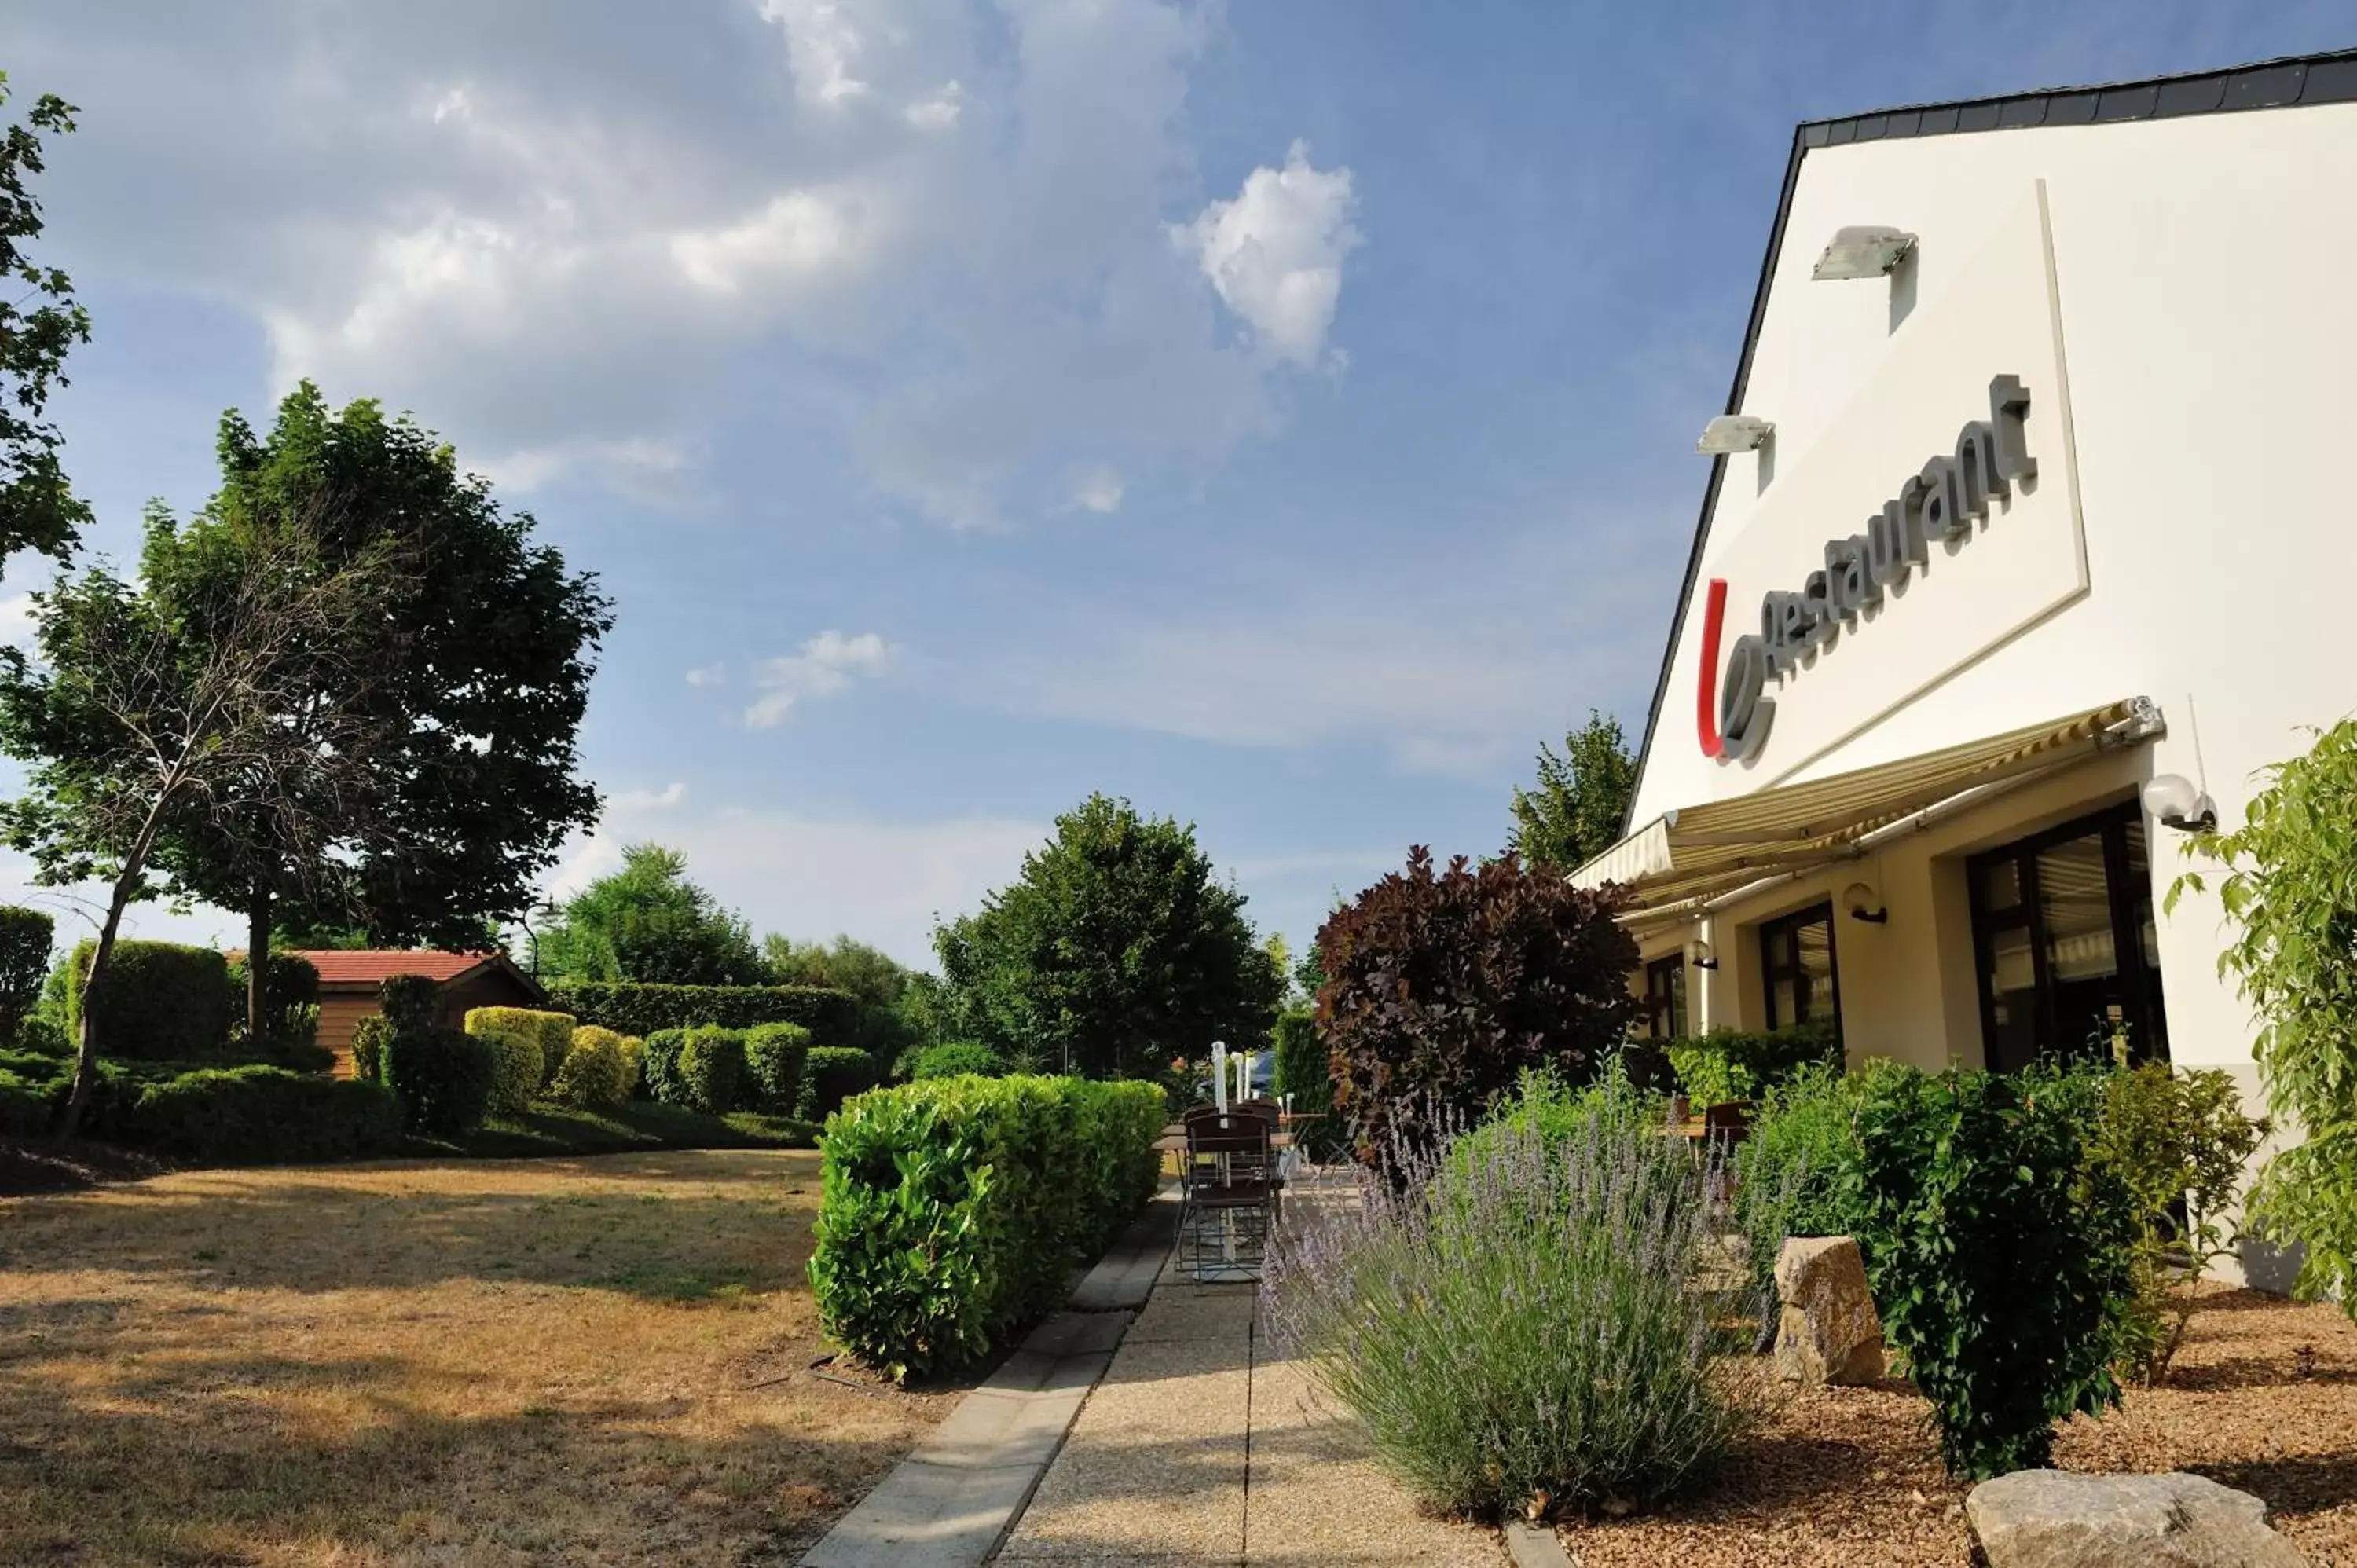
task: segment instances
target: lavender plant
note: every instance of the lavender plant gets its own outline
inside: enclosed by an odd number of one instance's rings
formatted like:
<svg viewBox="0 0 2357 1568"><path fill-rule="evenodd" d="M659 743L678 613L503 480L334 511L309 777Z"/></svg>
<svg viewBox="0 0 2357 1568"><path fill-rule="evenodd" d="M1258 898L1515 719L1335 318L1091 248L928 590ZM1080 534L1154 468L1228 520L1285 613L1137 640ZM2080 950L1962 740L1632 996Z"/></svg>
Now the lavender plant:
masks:
<svg viewBox="0 0 2357 1568"><path fill-rule="evenodd" d="M1683 1144L1664 1135L1652 1103L1622 1086L1575 1098L1529 1083L1492 1122L1473 1130L1448 1126L1437 1147L1394 1149L1394 1181L1363 1178L1358 1205L1330 1205L1305 1222L1299 1203L1273 1244L1264 1277L1264 1309L1279 1348L1305 1359L1316 1381L1365 1421L1381 1458L1418 1495L1446 1511L1480 1518L1649 1507L1707 1475L1755 1417L1753 1399L1714 1366L1714 1320L1730 1305L1696 1283L1708 1230L1704 1184Z"/></svg>

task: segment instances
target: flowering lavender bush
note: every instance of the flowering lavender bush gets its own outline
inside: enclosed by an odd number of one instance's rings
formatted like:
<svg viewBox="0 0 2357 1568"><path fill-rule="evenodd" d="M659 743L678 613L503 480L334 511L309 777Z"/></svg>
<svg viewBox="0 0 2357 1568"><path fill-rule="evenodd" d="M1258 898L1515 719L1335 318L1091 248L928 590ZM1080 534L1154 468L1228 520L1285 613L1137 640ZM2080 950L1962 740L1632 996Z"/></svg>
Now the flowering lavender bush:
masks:
<svg viewBox="0 0 2357 1568"><path fill-rule="evenodd" d="M1416 1492L1439 1509L1476 1517L1649 1506L1706 1474L1753 1419L1754 1406L1713 1369L1713 1320L1727 1305L1695 1282L1706 1232L1704 1186L1683 1144L1663 1135L1652 1104L1623 1087L1571 1098L1529 1083L1497 1120L1426 1153L1402 1148L1393 1156L1405 1182L1362 1179L1360 1202L1304 1219L1299 1202L1272 1246L1264 1285L1265 1313L1280 1348L1305 1358L1316 1380L1365 1420L1381 1457Z"/></svg>

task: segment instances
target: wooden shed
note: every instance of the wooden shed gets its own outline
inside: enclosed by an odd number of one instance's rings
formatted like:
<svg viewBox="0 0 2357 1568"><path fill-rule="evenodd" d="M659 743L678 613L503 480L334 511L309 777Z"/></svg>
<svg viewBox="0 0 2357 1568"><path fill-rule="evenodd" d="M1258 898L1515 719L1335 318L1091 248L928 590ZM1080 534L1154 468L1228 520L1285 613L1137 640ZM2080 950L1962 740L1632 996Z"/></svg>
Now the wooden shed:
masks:
<svg viewBox="0 0 2357 1568"><path fill-rule="evenodd" d="M437 1022L448 1027L461 1027L468 1010L490 1005L543 1007L546 993L502 953L463 953L425 950L297 950L318 971L320 1015L317 1041L336 1053L335 1076L351 1076L351 1038L358 1021L380 1012L380 989L384 979L396 974L421 974L439 983Z"/></svg>

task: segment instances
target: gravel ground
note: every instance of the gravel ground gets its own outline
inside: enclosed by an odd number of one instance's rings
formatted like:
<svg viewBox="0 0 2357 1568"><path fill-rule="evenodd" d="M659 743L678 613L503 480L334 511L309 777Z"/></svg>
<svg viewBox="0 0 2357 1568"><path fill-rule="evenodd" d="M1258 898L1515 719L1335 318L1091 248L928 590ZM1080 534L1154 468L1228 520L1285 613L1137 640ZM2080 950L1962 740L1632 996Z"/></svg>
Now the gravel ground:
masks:
<svg viewBox="0 0 2357 1568"><path fill-rule="evenodd" d="M2337 1307L2295 1305L2252 1292L2218 1290L2204 1305L2166 1387L2128 1392L2125 1406L2101 1421L2075 1418L2058 1443L2057 1466L2083 1472L2192 1470L2263 1498L2282 1530L2320 1568L2357 1568L2357 1329ZM1973 1561L1959 1487L1946 1479L1927 1433L1928 1406L1903 1383L1893 1380L1874 1388L1778 1393L1765 1428L1715 1486L1667 1515L1564 1527L1560 1538L1580 1568L1711 1568L1824 1564L1965 1565Z"/></svg>

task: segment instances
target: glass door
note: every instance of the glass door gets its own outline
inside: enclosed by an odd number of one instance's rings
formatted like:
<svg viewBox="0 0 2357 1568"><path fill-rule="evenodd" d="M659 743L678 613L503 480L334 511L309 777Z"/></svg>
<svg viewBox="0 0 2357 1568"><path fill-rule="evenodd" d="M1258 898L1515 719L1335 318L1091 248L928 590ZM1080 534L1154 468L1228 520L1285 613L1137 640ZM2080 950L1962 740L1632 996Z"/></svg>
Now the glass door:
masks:
<svg viewBox="0 0 2357 1568"><path fill-rule="evenodd" d="M1975 857L1969 867L1986 1061L1994 1070L2018 1070L2043 1054L2102 1058L2124 1046L2130 1061L2168 1058L2168 1047L2143 815L2133 802Z"/></svg>
<svg viewBox="0 0 2357 1568"><path fill-rule="evenodd" d="M1760 939L1768 1028L1772 1030L1813 1022L1828 1023L1837 1042L1840 1037L1837 979L1832 905L1824 903L1761 925Z"/></svg>

